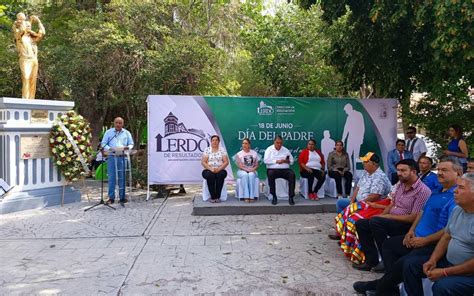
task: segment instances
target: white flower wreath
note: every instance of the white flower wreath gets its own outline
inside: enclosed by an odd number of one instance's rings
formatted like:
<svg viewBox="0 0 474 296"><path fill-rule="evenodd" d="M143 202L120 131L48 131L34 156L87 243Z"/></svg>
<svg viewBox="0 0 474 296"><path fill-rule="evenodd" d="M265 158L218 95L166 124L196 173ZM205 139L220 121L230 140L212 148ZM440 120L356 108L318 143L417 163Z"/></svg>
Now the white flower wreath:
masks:
<svg viewBox="0 0 474 296"><path fill-rule="evenodd" d="M87 162L92 153L91 130L88 122L74 111L68 111L67 113L58 117L54 123L50 133L50 144L51 152L55 164L68 182L77 181L81 176L85 176L88 172Z"/></svg>

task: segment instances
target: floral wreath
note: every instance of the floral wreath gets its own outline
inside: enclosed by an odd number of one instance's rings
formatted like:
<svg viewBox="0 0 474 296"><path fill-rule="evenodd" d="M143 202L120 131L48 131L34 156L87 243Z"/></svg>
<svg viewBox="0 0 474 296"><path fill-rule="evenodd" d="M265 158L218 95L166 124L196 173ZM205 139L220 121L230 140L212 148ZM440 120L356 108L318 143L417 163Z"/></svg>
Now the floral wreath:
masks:
<svg viewBox="0 0 474 296"><path fill-rule="evenodd" d="M88 122L74 111L68 111L67 113L60 116L54 121L50 134L50 144L51 152L55 164L59 170L65 177L68 182L76 181L81 177L89 173L87 162L92 155L91 130Z"/></svg>

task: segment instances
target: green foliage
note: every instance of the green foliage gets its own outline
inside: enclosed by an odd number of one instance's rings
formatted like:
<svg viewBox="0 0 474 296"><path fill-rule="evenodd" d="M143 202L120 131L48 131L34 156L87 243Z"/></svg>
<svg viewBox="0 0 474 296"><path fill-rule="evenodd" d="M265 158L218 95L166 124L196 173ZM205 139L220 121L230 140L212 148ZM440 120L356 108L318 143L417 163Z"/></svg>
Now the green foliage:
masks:
<svg viewBox="0 0 474 296"><path fill-rule="evenodd" d="M471 149L474 144L471 134L473 129L472 102L469 97L468 90L474 80L473 50L472 45L473 35L472 24L474 5L471 1L444 0L430 1L376 1L370 0L356 1L322 0L323 18L338 34L331 34L331 64L335 66L347 82L352 84L353 90L368 84L374 91L374 96L399 98L404 124L414 124L425 128L435 141L444 142L446 127L453 123L460 123L468 132L467 142ZM425 93L423 99L414 105L410 105L410 96L413 92ZM313 1L305 1L304 6Z"/></svg>
<svg viewBox="0 0 474 296"><path fill-rule="evenodd" d="M123 116L135 139L138 139L139 131L146 121L146 96L150 94L166 94L218 95L237 94L239 83L229 80L227 73L230 52L226 52L224 48L234 48L236 40L234 30L240 27L238 16L221 24L227 13L239 14L239 7L231 4L215 4L209 1L207 5L149 1L138 2L118 1L111 3L88 1L66 1L32 5L27 7L15 6L0 8L5 12L0 24L7 23L2 28L0 39L9 46L1 48L1 95L20 96L21 88L14 43L11 37L11 23L18 11L33 12L41 18L46 28L46 37L39 46L40 67L37 98L74 100L80 113L91 120L96 140L101 128L118 115Z"/></svg>
<svg viewBox="0 0 474 296"><path fill-rule="evenodd" d="M244 35L248 51L252 53L252 68L274 91L275 95L286 96L337 96L345 93L341 80L334 67L328 64L326 58L329 53L329 44L328 32L321 19L320 11L317 6L309 10L304 10L289 4L278 11L274 17L270 15L256 19L255 24L250 25Z"/></svg>
<svg viewBox="0 0 474 296"><path fill-rule="evenodd" d="M109 125L115 115L123 116L136 140L146 121L146 96L150 94L323 96L352 95L361 88L370 88L373 96L399 98L405 123L413 123L426 128L432 137L440 142L447 125L454 122L460 123L468 132L473 130L472 102L468 98L467 88L473 81L473 30L469 30L473 16L473 3L468 1L375 1L297 0L301 8L291 4L279 6L274 14L263 14L266 1L163 1L97 0L32 1L4 0L0 6L0 46L0 95L18 97L21 93L20 72L10 25L19 11L39 15L46 28L46 37L39 46L40 65L37 98L75 100L78 111L91 121L96 141L102 126ZM409 96L414 91L426 94L420 102L410 107ZM467 142L472 146L472 135Z"/></svg>

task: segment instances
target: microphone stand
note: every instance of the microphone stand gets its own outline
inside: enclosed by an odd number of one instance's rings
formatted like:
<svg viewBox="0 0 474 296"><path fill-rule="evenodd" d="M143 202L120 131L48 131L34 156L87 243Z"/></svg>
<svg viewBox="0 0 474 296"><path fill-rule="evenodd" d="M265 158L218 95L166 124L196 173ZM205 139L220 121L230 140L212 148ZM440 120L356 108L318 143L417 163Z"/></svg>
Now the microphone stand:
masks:
<svg viewBox="0 0 474 296"><path fill-rule="evenodd" d="M92 206L84 210L85 212L96 207L100 205L103 205L108 207L114 210L116 210L116 208L106 203L105 202L103 198L104 177L103 173L104 169L104 162L101 166L101 198L99 202ZM104 146L100 145L100 148L96 151L102 153L103 158L104 157L104 147L108 145L113 139L117 137L117 133L116 132L115 136L110 139ZM107 158L105 158L103 159L107 160ZM104 161L105 163L107 162L105 161Z"/></svg>

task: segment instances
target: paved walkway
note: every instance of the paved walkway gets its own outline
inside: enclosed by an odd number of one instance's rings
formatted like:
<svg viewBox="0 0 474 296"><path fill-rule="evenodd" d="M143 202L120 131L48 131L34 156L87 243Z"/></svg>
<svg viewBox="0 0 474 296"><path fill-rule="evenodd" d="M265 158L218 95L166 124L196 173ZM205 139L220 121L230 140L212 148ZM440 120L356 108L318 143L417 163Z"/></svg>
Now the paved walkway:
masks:
<svg viewBox="0 0 474 296"><path fill-rule="evenodd" d="M192 216L192 198L200 188L188 189L188 194L144 202L142 196L135 197L125 208L118 206L116 211L101 206L85 213L83 209L92 204L84 195L83 202L69 205L9 214L0 216L0 295L151 295L355 295L352 286L353 281L374 279L379 275L354 270L343 256L335 242L328 239L327 234L331 231L333 214L233 216ZM90 196L99 197L97 190L92 190Z"/></svg>

